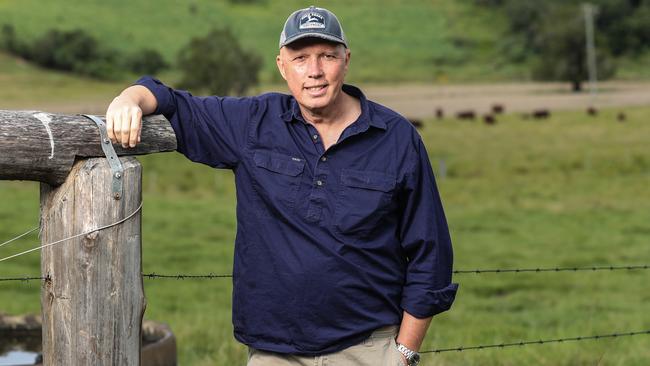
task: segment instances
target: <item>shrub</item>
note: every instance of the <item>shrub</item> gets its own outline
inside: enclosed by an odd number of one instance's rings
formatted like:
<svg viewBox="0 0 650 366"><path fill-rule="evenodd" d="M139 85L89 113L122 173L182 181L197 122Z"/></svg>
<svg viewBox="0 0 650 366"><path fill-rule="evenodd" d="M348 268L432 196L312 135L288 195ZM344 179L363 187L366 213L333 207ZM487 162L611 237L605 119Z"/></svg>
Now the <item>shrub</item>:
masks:
<svg viewBox="0 0 650 366"><path fill-rule="evenodd" d="M155 74L160 71L167 68L169 66L158 51L151 49L142 49L137 53L132 55L126 59L125 66L130 70L138 74Z"/></svg>
<svg viewBox="0 0 650 366"><path fill-rule="evenodd" d="M181 88L190 89L194 91L220 95L235 94L244 94L248 88L258 83L258 74L262 64L261 58L253 52L244 50L238 41L229 29L215 29L203 37L194 38L178 52L178 68L182 73Z"/></svg>
<svg viewBox="0 0 650 366"><path fill-rule="evenodd" d="M104 47L93 37L85 31L80 29L68 31L50 30L30 44L22 42L17 38L13 26L4 24L0 31L0 48L46 68L65 71L101 79L116 79L128 71L140 74L154 74L168 66L160 53L152 49L143 49L139 52L127 57L121 55L118 51Z"/></svg>
<svg viewBox="0 0 650 366"><path fill-rule="evenodd" d="M5 49L14 54L24 58L46 68L71 72L84 75L105 79L115 78L119 71L117 64L117 58L114 52L102 49L96 40L83 30L62 31L56 30L50 30L31 44L21 43L16 37L12 27L3 27L3 41Z"/></svg>

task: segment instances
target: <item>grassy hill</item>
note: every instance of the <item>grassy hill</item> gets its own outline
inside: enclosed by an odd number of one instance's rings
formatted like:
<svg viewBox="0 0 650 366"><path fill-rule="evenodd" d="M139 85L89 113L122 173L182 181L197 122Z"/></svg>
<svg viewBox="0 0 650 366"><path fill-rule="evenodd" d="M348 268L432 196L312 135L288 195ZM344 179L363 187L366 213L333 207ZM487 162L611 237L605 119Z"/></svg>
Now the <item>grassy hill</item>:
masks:
<svg viewBox="0 0 650 366"><path fill-rule="evenodd" d="M522 76L522 70L504 64L500 61L495 43L503 29L505 22L501 16L483 8L476 8L469 0L411 0L407 2L394 0L364 0L354 1L332 0L323 5L335 12L343 23L353 54L353 68L349 78L354 81L379 82L422 82L456 80L495 80ZM19 1L0 1L0 24L13 24L19 38L33 39L50 29L85 29L108 46L127 52L133 52L144 47L157 49L170 62L174 61L176 53L191 37L204 35L213 27L231 26L245 46L256 50L265 60L261 81L268 83L279 82L274 61L280 31L286 17L294 10L311 4L303 1L263 1L259 4L235 5L228 1L197 0L182 2L171 0L145 1L115 0L104 2L76 0L54 1L23 0Z"/></svg>

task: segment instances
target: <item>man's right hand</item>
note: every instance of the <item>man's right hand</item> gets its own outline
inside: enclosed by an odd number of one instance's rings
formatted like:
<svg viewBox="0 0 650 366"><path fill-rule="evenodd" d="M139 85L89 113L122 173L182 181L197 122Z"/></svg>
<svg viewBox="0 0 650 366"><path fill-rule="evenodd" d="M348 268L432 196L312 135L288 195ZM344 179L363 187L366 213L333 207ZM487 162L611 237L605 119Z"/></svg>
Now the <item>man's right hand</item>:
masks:
<svg viewBox="0 0 650 366"><path fill-rule="evenodd" d="M119 143L125 148L129 147L134 148L141 140L142 116L152 113L156 108L157 102L153 94L145 87L139 85L135 85L126 89L110 103L106 113L106 126L109 139L114 143Z"/></svg>

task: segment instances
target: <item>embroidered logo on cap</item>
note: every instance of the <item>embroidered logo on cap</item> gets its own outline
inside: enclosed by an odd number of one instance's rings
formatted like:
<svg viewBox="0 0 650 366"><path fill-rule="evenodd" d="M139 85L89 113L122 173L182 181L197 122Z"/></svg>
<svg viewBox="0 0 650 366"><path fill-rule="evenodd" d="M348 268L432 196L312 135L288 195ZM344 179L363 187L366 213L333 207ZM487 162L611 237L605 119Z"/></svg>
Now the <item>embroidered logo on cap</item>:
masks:
<svg viewBox="0 0 650 366"><path fill-rule="evenodd" d="M302 17L301 16L300 22L299 29L324 29L325 25L324 16L314 12L310 12Z"/></svg>

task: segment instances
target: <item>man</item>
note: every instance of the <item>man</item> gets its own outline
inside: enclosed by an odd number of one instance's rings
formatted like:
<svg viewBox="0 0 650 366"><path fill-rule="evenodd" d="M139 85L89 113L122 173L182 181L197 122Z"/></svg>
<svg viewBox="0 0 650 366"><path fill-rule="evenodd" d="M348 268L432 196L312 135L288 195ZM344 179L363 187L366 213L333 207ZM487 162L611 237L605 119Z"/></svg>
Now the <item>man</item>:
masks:
<svg viewBox="0 0 650 366"><path fill-rule="evenodd" d="M393 111L367 100L359 89L343 83L352 57L343 30L334 14L322 8L311 7L291 13L281 33L277 66L292 95L273 93L247 98L217 97L195 97L184 91L174 90L146 76L116 97L107 110L107 126L112 142L133 147L140 141L141 115L160 112L170 120L178 140L178 150L193 161L234 171L237 189L237 224L233 277L233 321L235 338L250 347L248 365L418 365L418 350L433 316L451 307L458 285L451 283L452 251L448 230L427 153L421 139L409 122Z"/></svg>

